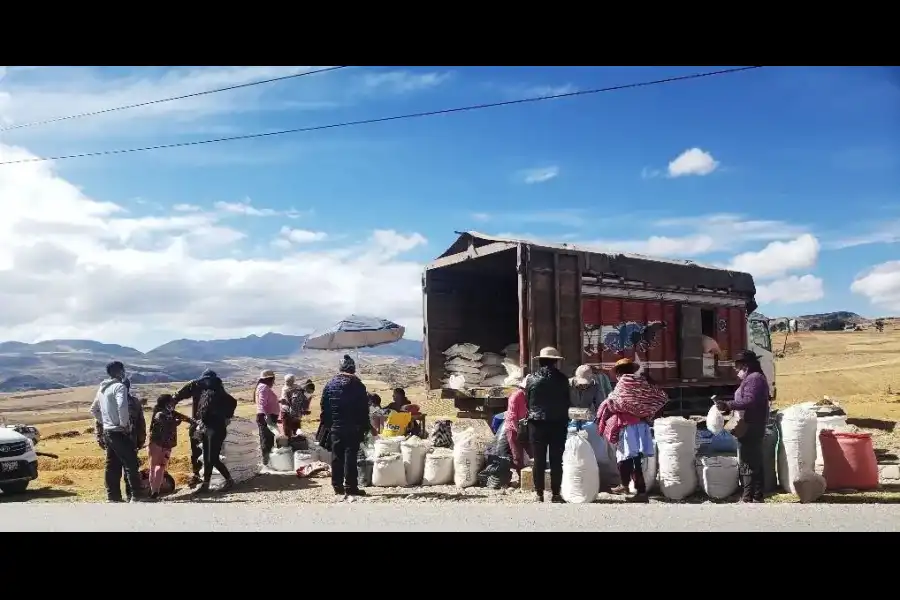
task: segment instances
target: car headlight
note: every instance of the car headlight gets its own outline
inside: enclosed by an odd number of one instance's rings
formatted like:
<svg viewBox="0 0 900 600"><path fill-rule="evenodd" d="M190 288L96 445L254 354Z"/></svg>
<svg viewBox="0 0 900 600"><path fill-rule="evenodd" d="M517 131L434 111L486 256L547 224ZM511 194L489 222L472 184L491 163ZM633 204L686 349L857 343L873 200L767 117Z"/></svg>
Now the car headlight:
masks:
<svg viewBox="0 0 900 600"><path fill-rule="evenodd" d="M32 440L30 438L26 437L25 439L26 443L26 448L29 450L34 450L34 444Z"/></svg>

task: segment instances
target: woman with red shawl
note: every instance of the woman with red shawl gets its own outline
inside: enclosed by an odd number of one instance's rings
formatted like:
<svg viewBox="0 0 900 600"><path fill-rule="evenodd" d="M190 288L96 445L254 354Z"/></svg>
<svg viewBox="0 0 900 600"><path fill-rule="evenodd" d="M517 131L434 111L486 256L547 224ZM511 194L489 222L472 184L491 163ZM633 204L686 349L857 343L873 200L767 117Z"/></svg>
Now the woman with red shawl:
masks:
<svg viewBox="0 0 900 600"><path fill-rule="evenodd" d="M618 361L613 369L618 379L615 388L599 409L597 417L599 431L615 449L621 484L610 491L617 494L627 493L629 482L634 481L637 500L645 500L647 491L642 468L642 458L654 456L654 444L649 422L663 407L668 400L666 393L655 386L639 372L641 368L630 359L625 358Z"/></svg>

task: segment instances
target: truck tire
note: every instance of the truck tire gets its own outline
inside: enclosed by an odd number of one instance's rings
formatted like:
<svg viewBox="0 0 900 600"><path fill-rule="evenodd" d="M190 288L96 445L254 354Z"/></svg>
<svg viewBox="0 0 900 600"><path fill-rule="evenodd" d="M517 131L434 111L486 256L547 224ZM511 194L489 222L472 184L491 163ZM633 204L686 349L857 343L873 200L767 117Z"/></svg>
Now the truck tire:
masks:
<svg viewBox="0 0 900 600"><path fill-rule="evenodd" d="M27 481L22 481L12 482L4 484L0 484L0 491L7 495L18 494L24 493L27 489L30 482L26 480Z"/></svg>

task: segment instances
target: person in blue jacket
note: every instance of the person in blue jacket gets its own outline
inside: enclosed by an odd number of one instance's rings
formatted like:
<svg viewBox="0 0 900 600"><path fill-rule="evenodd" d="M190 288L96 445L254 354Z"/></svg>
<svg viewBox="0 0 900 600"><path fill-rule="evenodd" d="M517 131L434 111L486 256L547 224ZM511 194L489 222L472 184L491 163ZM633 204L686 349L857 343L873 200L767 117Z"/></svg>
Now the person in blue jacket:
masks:
<svg viewBox="0 0 900 600"><path fill-rule="evenodd" d="M365 492L359 488L357 459L360 446L364 436L370 430L369 405L369 397L365 386L356 375L356 364L349 355L344 355L339 367L340 372L327 383L323 390L321 398L321 413L320 437L327 436L329 431L332 456L332 483L335 494L345 496L366 496Z"/></svg>

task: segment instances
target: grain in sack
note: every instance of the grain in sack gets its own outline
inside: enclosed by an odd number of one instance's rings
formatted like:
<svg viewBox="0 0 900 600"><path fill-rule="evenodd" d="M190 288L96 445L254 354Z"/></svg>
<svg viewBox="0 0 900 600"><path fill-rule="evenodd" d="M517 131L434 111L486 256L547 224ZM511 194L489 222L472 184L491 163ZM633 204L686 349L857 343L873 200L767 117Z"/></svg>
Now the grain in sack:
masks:
<svg viewBox="0 0 900 600"><path fill-rule="evenodd" d="M423 475L423 485L428 486L447 485L454 482L454 459L452 450L448 448L433 448L426 453Z"/></svg>
<svg viewBox="0 0 900 600"><path fill-rule="evenodd" d="M397 437L379 437L374 442L374 458L395 454L400 454L401 450L401 443L404 439Z"/></svg>
<svg viewBox="0 0 900 600"><path fill-rule="evenodd" d="M580 434L574 434L567 439L563 455L563 475L561 489L561 494L564 500L569 503L591 503L596 499L600 488L600 478L597 460L589 442Z"/></svg>
<svg viewBox="0 0 900 600"><path fill-rule="evenodd" d="M478 481L479 463L479 452L474 440L475 434L474 429L470 428L453 435L453 476L455 485L460 488L474 487Z"/></svg>
<svg viewBox="0 0 900 600"><path fill-rule="evenodd" d="M781 438L779 446L778 465L778 477L784 490L789 493L796 493L795 481L806 480L805 476L815 472L817 433L817 419L815 414L801 405L794 405L781 412L778 417Z"/></svg>
<svg viewBox="0 0 900 600"><path fill-rule="evenodd" d="M697 488L697 474L695 469L696 437L696 425L693 421L679 417L667 417L654 420L654 434L657 447L657 462L659 486L664 496L673 500L683 500L695 492Z"/></svg>
<svg viewBox="0 0 900 600"><path fill-rule="evenodd" d="M729 456L702 456L696 458L696 467L697 477L703 490L708 497L719 500L727 498L736 492L738 488L739 464L737 457Z"/></svg>
<svg viewBox="0 0 900 600"><path fill-rule="evenodd" d="M403 462L401 454L397 454L375 456L372 477L372 484L376 487L402 487L406 486L406 480Z"/></svg>
<svg viewBox="0 0 900 600"><path fill-rule="evenodd" d="M421 485L424 474L427 449L427 443L416 436L410 436L409 438L402 441L400 445L402 460L404 466L406 481L407 485Z"/></svg>

